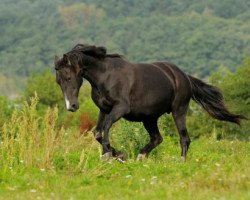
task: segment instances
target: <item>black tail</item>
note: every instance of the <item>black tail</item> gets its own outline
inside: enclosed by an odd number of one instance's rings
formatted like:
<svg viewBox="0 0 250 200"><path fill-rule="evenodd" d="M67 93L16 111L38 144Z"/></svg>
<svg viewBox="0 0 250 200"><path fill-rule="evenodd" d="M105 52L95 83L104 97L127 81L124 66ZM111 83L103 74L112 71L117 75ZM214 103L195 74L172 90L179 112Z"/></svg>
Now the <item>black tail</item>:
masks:
<svg viewBox="0 0 250 200"><path fill-rule="evenodd" d="M223 100L223 96L219 89L200 80L191 76L189 76L190 81L192 86L192 98L195 102L199 104L214 118L221 120L235 123L239 125L241 120L246 118L245 116L241 115L234 114L229 112L227 108L226 108Z"/></svg>

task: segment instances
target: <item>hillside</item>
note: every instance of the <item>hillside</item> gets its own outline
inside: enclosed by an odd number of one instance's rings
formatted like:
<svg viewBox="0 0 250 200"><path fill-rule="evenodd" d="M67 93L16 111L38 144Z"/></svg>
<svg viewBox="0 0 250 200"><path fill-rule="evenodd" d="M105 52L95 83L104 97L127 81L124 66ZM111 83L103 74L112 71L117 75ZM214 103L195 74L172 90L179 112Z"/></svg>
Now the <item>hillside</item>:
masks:
<svg viewBox="0 0 250 200"><path fill-rule="evenodd" d="M153 2L149 0L134 1L130 0L122 1L108 0L104 3L100 0L87 0L83 2L78 0L35 1L31 0L1 0L0 5L0 73L4 80L11 79L10 83L24 83L27 76L34 72L41 72L48 68L53 66L53 58L55 54L61 55L77 43L88 43L105 46L109 51L124 54L129 60L137 62L159 60L168 60L177 64L186 72L205 77L220 66L225 66L234 71L237 66L241 64L244 57L249 56L250 48L250 17L249 10L250 4L248 0L240 0L236 3L232 0L219 1L215 0L202 1L194 0L181 0L177 1L169 0L158 0ZM6 81L0 80L5 85ZM19 88L23 84L17 84ZM14 87L9 86L14 91Z"/></svg>

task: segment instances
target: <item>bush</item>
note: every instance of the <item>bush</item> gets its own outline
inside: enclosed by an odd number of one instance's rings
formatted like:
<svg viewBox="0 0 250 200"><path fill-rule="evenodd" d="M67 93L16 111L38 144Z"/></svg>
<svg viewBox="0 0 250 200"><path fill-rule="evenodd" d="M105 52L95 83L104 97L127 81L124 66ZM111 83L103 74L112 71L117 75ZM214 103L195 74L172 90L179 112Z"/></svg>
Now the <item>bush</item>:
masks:
<svg viewBox="0 0 250 200"><path fill-rule="evenodd" d="M46 70L44 73L40 74L34 74L28 78L27 84L25 89L24 92L24 97L26 101L30 101L30 97L34 96L34 92L35 94L36 92L39 99L39 105L38 109L41 111L45 111L48 106L53 106L58 105L62 106L64 102L63 103L62 93L59 87L56 82L55 77L55 75L50 71L52 70Z"/></svg>
<svg viewBox="0 0 250 200"><path fill-rule="evenodd" d="M138 154L140 149L148 142L149 142L149 136L147 132L144 128L142 124L142 123L129 122L123 119L117 123L113 125L110 131L111 139L111 144L118 150L120 150L126 153L126 155L130 158L136 158L137 154Z"/></svg>
<svg viewBox="0 0 250 200"><path fill-rule="evenodd" d="M5 123L4 122L9 120L14 107L13 102L9 100L5 97L4 96L0 96L0 106L1 110L0 115L0 127L3 127L1 126Z"/></svg>
<svg viewBox="0 0 250 200"><path fill-rule="evenodd" d="M111 137L111 142L117 150L120 150L126 153L126 155L130 158L136 158L140 150L141 149L148 143L150 138L148 133L144 127L142 123L130 122L123 119L113 125L110 131ZM163 137L167 135L179 137L175 127L171 118L171 116L164 115L158 120L158 125L160 132ZM160 156L159 153L162 145L160 145L151 152L151 156L158 157Z"/></svg>

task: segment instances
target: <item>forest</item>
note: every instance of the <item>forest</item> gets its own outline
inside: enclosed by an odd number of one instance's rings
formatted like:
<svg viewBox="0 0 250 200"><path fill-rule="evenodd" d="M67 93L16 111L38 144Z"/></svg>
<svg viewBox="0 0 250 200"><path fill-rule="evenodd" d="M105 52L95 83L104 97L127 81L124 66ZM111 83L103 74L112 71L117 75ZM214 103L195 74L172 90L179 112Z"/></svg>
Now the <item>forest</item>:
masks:
<svg viewBox="0 0 250 200"><path fill-rule="evenodd" d="M188 131L192 142L186 164L180 161L179 137L171 115L164 115L159 119L158 124L164 142L151 153L146 161L140 162L135 161L140 148L149 141L149 135L140 123L131 123L122 119L113 125L110 134L112 144L127 155L127 160L121 164L114 159L107 162L100 159L101 148L95 140L92 132L98 117L98 109L92 101L90 83L84 81L79 94L80 109L75 113L67 112L62 92L55 80L54 55L61 56L80 43L107 47L108 53L119 53L132 62L171 61L185 72L219 88L230 111L250 118L250 0L244 0L117 0L56 0L52 1L32 0L0 0L0 166L0 199L173 199L250 199L250 175L249 160L250 120L243 120L241 126L213 119L199 106L194 101L190 102L187 118Z"/></svg>
<svg viewBox="0 0 250 200"><path fill-rule="evenodd" d="M1 36L0 43L0 88L1 94L14 97L24 89L29 74L40 73L49 68L53 68L53 58L55 54L59 55L70 50L76 43L85 43L105 46L109 52L122 54L130 60L136 62L145 62L159 60L167 60L173 62L186 72L205 78L222 66L233 72L242 63L244 58L248 57L250 51L249 0L240 0L236 2L232 0L224 0L220 1L212 0L203 1L193 0L159 0L155 1L145 0L134 1L130 0L122 1L108 0L104 3L100 0L88 0L84 1L76 0L34 1L30 0L0 0L0 32Z"/></svg>

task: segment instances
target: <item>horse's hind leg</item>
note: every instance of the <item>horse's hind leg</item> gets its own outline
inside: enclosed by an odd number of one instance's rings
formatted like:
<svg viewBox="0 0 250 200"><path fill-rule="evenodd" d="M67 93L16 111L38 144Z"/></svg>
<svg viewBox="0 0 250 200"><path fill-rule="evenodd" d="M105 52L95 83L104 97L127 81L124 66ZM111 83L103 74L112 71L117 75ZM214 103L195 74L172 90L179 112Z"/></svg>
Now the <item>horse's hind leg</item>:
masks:
<svg viewBox="0 0 250 200"><path fill-rule="evenodd" d="M185 107L180 106L177 110L172 111L173 117L180 136L181 154L182 157L184 161L186 160L188 149L191 141L188 134L186 126L186 115L188 106L183 106Z"/></svg>
<svg viewBox="0 0 250 200"><path fill-rule="evenodd" d="M145 128L149 134L150 136L150 140L148 144L140 150L140 154L138 155L137 160L142 160L147 157L150 152L163 141L162 136L160 134L157 124L157 117L156 119L154 118L155 119L150 119L143 121L143 124Z"/></svg>

